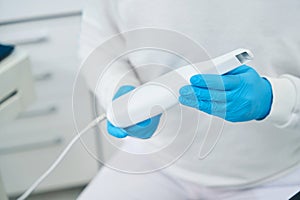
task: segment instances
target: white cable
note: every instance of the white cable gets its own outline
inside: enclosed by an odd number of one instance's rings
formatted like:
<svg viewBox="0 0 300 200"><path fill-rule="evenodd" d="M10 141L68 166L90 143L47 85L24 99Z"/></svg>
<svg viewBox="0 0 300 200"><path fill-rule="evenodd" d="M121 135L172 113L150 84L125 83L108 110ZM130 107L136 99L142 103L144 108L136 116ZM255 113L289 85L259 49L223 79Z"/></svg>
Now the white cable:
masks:
<svg viewBox="0 0 300 200"><path fill-rule="evenodd" d="M102 114L91 122L81 131L75 136L63 151L60 155L50 167L50 168L31 185L31 187L26 190L17 200L25 200L38 186L58 165L66 155L74 144L82 135L102 121L106 119L106 118L105 114Z"/></svg>

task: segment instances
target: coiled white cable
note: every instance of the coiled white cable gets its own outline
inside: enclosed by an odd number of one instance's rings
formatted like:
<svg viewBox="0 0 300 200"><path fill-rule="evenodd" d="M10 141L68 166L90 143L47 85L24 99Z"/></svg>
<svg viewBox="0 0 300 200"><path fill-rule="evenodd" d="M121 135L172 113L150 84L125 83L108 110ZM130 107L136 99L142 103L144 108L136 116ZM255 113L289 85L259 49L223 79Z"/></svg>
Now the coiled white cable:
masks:
<svg viewBox="0 0 300 200"><path fill-rule="evenodd" d="M105 114L102 114L91 122L82 130L75 136L63 151L55 161L42 176L39 177L31 186L31 187L26 190L17 200L25 200L39 185L58 165L66 155L75 143L76 142L79 140L82 135L102 121L106 119L106 118Z"/></svg>

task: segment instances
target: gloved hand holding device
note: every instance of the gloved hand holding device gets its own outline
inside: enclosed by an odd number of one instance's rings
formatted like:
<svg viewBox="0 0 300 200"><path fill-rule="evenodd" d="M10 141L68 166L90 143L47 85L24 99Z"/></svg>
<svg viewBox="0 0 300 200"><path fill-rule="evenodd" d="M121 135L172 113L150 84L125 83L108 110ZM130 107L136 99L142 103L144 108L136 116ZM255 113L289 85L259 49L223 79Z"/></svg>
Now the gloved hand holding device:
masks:
<svg viewBox="0 0 300 200"><path fill-rule="evenodd" d="M138 138L145 139L149 138L153 135L157 128L160 120L161 115L158 115L154 117L141 122L135 125L124 128L120 128L113 125L108 121L107 122L107 130L111 135L116 137L119 138L123 138L127 136L127 135ZM127 93L135 88L134 86L125 85L121 87L120 87L113 99L114 100L123 95Z"/></svg>
<svg viewBox="0 0 300 200"><path fill-rule="evenodd" d="M228 121L235 122L239 122L264 119L270 112L272 104L272 89L271 85L267 79L261 77L253 68L243 65L223 75L202 74L196 75L190 78L191 85L187 85L181 88L179 92L180 94L179 101L184 105L192 107L202 111L222 118Z"/></svg>

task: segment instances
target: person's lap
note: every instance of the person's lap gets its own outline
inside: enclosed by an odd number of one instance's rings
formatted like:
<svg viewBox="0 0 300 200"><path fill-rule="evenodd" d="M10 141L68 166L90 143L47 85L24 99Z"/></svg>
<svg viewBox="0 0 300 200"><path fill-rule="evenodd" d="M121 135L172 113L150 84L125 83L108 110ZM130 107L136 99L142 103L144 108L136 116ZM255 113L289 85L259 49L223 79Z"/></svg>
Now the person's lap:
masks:
<svg viewBox="0 0 300 200"><path fill-rule="evenodd" d="M300 173L300 170L292 173L289 176L261 186L249 189L239 190L223 190L206 188L202 186L195 185L188 182L180 181L168 176L161 171L145 174L132 174L120 172L106 167L104 167L82 193L78 199L81 200L95 200L104 199L115 200L119 199L128 200L139 199L148 200L152 199L161 200L170 199L174 200L193 199L201 199L208 200L213 199L236 200L242 199L245 200L256 200L269 199L276 200L287 199L299 190L300 190L299 183L294 182L292 177L299 177ZM289 184L289 179L291 179L291 184Z"/></svg>
<svg viewBox="0 0 300 200"><path fill-rule="evenodd" d="M121 172L116 171L110 168L104 167L87 187L83 192L78 199L81 200L92 200L107 199L111 200L118 199L128 200L137 199L157 199L155 200L164 199L170 199L174 200L178 199L185 199L185 194L182 187L173 180L168 178L161 173L157 172L145 174L132 174Z"/></svg>

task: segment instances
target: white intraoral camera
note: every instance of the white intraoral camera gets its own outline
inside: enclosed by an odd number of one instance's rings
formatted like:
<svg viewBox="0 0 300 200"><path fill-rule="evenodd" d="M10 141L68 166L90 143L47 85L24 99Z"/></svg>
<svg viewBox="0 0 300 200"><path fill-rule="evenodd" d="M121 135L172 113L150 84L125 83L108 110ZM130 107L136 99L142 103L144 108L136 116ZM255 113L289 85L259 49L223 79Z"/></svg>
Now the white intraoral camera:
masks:
<svg viewBox="0 0 300 200"><path fill-rule="evenodd" d="M114 126L121 127L127 127L133 125L162 113L164 109L167 110L179 103L178 100L178 93L180 88L185 85L188 84L191 77L197 74L217 74L222 75L252 60L253 55L249 50L243 49L238 49L231 52L208 61L202 62L181 67L163 75L140 86L111 102L107 109L107 118ZM156 105L163 109L153 109Z"/></svg>

